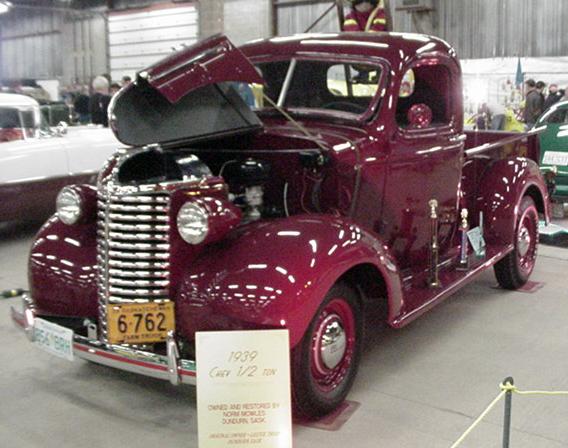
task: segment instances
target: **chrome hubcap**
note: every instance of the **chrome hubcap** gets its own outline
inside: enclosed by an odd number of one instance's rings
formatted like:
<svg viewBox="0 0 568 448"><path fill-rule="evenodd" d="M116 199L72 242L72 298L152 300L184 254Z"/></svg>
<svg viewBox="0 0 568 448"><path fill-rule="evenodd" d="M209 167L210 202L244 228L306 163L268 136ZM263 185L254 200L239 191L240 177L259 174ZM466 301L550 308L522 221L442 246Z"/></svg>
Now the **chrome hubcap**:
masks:
<svg viewBox="0 0 568 448"><path fill-rule="evenodd" d="M525 227L521 227L518 237L518 243L517 245L519 254L521 258L525 257L528 252L531 245L531 236L529 230Z"/></svg>
<svg viewBox="0 0 568 448"><path fill-rule="evenodd" d="M346 350L347 343L345 331L340 322L338 316L329 316L327 320L324 324L324 330L322 336L320 352L321 358L325 366L329 369L334 369L342 360Z"/></svg>

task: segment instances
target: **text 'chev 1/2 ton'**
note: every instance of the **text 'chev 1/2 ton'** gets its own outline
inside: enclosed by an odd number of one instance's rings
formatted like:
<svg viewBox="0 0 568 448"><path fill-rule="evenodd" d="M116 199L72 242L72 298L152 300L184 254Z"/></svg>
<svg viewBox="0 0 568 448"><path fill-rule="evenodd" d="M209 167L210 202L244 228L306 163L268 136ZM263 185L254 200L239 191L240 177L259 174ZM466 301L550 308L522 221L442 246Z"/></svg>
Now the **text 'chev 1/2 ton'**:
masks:
<svg viewBox="0 0 568 448"><path fill-rule="evenodd" d="M539 214L548 217L547 192L537 165L538 143L535 135L463 131L461 70L453 49L441 40L421 35L347 33L270 39L235 48L224 36L216 36L177 53L139 73L136 82L119 92L110 108L112 127L119 140L131 147L119 151L101 170L96 188L82 185L65 188L58 198L58 212L41 229L30 253L30 294L24 297L24 311L12 315L33 336L34 320L42 319L73 330L74 356L178 383L195 383L194 335L196 331L288 328L292 363L293 399L297 413L313 418L330 412L344 400L355 378L361 353L365 316L379 311L391 327L402 327L492 266L502 287L514 289L524 285L533 269L537 252Z"/></svg>

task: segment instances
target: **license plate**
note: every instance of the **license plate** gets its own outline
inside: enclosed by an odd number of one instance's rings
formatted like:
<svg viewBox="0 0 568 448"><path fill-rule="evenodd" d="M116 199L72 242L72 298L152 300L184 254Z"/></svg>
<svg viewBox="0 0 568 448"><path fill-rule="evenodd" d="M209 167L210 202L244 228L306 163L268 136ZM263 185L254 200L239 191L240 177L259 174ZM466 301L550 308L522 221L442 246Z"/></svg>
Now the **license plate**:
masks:
<svg viewBox="0 0 568 448"><path fill-rule="evenodd" d="M51 354L68 360L73 361L73 330L68 329L37 317L34 321L33 336L33 341L35 345Z"/></svg>
<svg viewBox="0 0 568 448"><path fill-rule="evenodd" d="M160 342L166 339L168 331L174 330L175 326L174 313L174 306L173 302L167 302L165 303L148 303L113 305L107 305L108 341L112 344L130 344Z"/></svg>
<svg viewBox="0 0 568 448"><path fill-rule="evenodd" d="M554 151L546 151L543 158L542 163L544 164L553 165L568 166L568 152Z"/></svg>

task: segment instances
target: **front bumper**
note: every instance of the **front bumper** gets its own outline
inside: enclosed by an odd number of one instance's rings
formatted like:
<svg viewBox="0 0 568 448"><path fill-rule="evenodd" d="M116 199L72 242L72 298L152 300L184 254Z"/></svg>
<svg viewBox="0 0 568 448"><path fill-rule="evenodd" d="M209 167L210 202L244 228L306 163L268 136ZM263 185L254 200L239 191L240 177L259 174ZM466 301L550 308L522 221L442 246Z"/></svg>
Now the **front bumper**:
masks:
<svg viewBox="0 0 568 448"><path fill-rule="evenodd" d="M166 356L118 345L105 344L97 340L74 334L73 339L73 356L122 370L168 381L175 385L183 383L196 385L196 361L180 359L178 345L172 331L166 342L167 352ZM29 295L23 294L22 312L11 306L11 316L14 323L25 332L29 340L33 342L35 313L32 300Z"/></svg>

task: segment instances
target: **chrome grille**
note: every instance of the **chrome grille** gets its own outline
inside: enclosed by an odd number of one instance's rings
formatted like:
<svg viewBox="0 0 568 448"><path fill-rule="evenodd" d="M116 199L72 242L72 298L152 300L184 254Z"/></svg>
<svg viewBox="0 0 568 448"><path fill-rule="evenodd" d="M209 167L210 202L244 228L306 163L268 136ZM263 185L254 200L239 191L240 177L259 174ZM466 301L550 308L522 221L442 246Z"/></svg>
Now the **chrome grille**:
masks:
<svg viewBox="0 0 568 448"><path fill-rule="evenodd" d="M169 197L167 193L139 192L121 194L120 188L109 192L103 188L98 197L97 261L98 267L100 332L103 342L107 341L106 304L112 304L167 300L170 282L169 275Z"/></svg>

